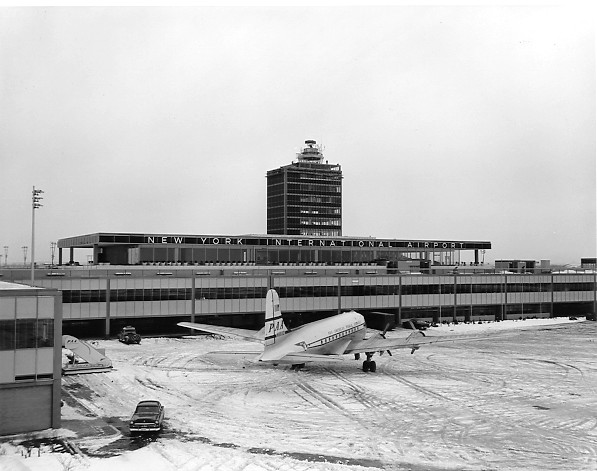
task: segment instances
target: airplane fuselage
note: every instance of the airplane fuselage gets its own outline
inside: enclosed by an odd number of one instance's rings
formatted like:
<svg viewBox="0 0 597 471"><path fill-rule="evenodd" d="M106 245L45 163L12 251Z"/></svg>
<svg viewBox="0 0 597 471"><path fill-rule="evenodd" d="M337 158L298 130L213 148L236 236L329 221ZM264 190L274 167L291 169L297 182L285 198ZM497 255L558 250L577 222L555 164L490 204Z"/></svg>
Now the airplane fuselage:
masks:
<svg viewBox="0 0 597 471"><path fill-rule="evenodd" d="M261 361L272 361L273 358L280 359L284 353L294 353L305 352L322 355L342 355L352 342L359 342L365 338L366 330L365 320L362 315L354 311L351 311L307 324L276 338L275 344L269 346L268 351L261 357Z"/></svg>

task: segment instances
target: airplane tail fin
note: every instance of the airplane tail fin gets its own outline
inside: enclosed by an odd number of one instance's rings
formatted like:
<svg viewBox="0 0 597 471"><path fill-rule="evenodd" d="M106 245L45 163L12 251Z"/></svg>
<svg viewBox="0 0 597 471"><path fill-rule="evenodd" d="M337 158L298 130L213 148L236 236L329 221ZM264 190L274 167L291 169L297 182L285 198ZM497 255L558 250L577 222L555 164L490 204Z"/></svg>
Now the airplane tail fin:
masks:
<svg viewBox="0 0 597 471"><path fill-rule="evenodd" d="M287 331L284 321L281 314L279 297L277 293L274 289L270 289L267 293L266 297L265 320L265 330L264 335L266 347L275 343L277 337L284 335Z"/></svg>

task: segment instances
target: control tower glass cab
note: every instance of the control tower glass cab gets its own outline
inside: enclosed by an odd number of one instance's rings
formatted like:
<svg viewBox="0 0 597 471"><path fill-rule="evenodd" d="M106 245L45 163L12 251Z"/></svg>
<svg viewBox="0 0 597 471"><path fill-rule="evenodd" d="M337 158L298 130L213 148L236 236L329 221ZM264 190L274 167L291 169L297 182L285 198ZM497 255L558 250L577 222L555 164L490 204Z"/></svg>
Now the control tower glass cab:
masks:
<svg viewBox="0 0 597 471"><path fill-rule="evenodd" d="M329 164L325 162L321 146L314 140L306 140L302 150L297 155L297 160L288 165L267 172L267 234L318 236L342 236L342 172L339 164Z"/></svg>
<svg viewBox="0 0 597 471"><path fill-rule="evenodd" d="M305 162L321 164L323 163L323 155L320 146L317 145L315 140L305 140L305 146L300 153L297 154L298 162Z"/></svg>

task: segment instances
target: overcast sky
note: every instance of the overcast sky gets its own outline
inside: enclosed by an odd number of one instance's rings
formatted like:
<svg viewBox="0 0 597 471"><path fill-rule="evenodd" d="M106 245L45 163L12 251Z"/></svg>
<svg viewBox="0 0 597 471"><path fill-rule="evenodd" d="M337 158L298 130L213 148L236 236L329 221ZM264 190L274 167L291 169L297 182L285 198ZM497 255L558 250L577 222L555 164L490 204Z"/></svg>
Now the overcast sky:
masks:
<svg viewBox="0 0 597 471"><path fill-rule="evenodd" d="M487 240L493 244L485 260L516 258L578 264L581 257L596 256L595 44L593 15L585 9L530 6L330 7L212 7L0 8L0 256L9 245L8 263L23 261L22 246L31 246L31 192L33 185L44 190L43 207L36 212L36 261L49 261L51 240L97 232L123 232L234 235L266 232L266 171L291 163L306 138L325 145L324 158L343 167L343 235L404 239Z"/></svg>

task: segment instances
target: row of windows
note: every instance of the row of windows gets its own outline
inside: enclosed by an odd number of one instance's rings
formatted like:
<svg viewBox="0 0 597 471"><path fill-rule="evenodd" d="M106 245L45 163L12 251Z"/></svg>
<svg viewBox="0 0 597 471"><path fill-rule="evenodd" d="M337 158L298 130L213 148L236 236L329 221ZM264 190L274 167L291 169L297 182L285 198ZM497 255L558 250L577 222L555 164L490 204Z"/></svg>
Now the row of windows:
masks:
<svg viewBox="0 0 597 471"><path fill-rule="evenodd" d="M300 222L301 225L325 226L340 226L342 222L338 219L313 218L307 218L305 219L301 219Z"/></svg>
<svg viewBox="0 0 597 471"><path fill-rule="evenodd" d="M268 193L267 198L267 208L284 206L285 202L285 199L283 193L278 194L272 193Z"/></svg>
<svg viewBox="0 0 597 471"><path fill-rule="evenodd" d="M53 347L54 343L54 319L17 319L15 320L0 320L0 350L9 350L34 348Z"/></svg>
<svg viewBox="0 0 597 471"><path fill-rule="evenodd" d="M290 214L311 214L320 216L337 215L341 214L341 208L311 207L289 207L288 209Z"/></svg>
<svg viewBox="0 0 597 471"><path fill-rule="evenodd" d="M301 228L300 231L297 231L297 235L308 236L325 236L334 237L341 236L341 230L337 229L326 229L316 228L318 229L310 228Z"/></svg>
<svg viewBox="0 0 597 471"><path fill-rule="evenodd" d="M305 203L315 203L328 204L341 205L341 197L324 196L306 195L298 195L298 198L291 198L295 195L289 195L288 200L289 204L294 202Z"/></svg>
<svg viewBox="0 0 597 471"><path fill-rule="evenodd" d="M355 296L381 296L447 294L455 294L504 293L504 284L496 283L494 284L459 284L403 285L401 291L399 285L365 285L341 286L338 294L338 286L293 286L276 288L281 298L314 297ZM192 300L192 288L154 288L152 289L110 289L110 301L137 301ZM195 291L195 299L254 299L265 298L267 287L221 287L205 288L197 287ZM73 303L106 302L106 290L63 290L63 303ZM551 291L551 283L537 284L514 283L507 286L507 292L523 292L530 293ZM585 283L568 283L554 284L553 291L595 291L595 285L589 281Z"/></svg>
<svg viewBox="0 0 597 471"><path fill-rule="evenodd" d="M308 192L312 192L317 194L336 193L341 193L341 185L311 184L307 183L295 184L289 183L287 189L288 193L297 193L302 194Z"/></svg>
<svg viewBox="0 0 597 471"><path fill-rule="evenodd" d="M362 329L363 329L364 325L359 325L361 326L351 328L346 330L329 336L325 338L309 344L308 347L314 347L321 346L339 339L352 334Z"/></svg>
<svg viewBox="0 0 597 471"><path fill-rule="evenodd" d="M319 181L323 181L328 182L331 180L341 180L342 178L341 174L332 173L328 172L323 173L317 172L302 172L298 174L294 173L289 173L288 181L302 181L306 180Z"/></svg>
<svg viewBox="0 0 597 471"><path fill-rule="evenodd" d="M308 172L303 171L299 172L289 172L287 176L287 183L294 183L307 181L332 183L336 182L340 183L342 179L342 174L338 171L331 171L320 172Z"/></svg>

